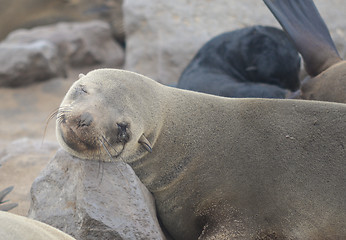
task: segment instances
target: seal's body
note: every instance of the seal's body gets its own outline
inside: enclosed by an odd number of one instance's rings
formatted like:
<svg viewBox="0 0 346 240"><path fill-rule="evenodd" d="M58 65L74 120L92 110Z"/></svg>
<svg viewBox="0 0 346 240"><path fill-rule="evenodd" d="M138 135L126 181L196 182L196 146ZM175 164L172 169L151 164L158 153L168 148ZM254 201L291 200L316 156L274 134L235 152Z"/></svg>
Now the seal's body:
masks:
<svg viewBox="0 0 346 240"><path fill-rule="evenodd" d="M346 103L346 61L342 60L338 53L327 27L312 0L296 1L298 0L264 0L265 3L293 41L297 49L301 54L305 64L305 69L310 76L303 81L300 91L295 96L302 99L328 101Z"/></svg>
<svg viewBox="0 0 346 240"><path fill-rule="evenodd" d="M5 240L39 240L75 240L75 239L59 230L41 222L21 216L13 214L8 212L0 211L0 239Z"/></svg>
<svg viewBox="0 0 346 240"><path fill-rule="evenodd" d="M167 87L141 75L121 70L99 69L81 77L71 88L62 102L57 121L57 136L61 145L71 154L84 159L95 159L127 162L155 197L158 215L165 227L174 239L267 239L341 239L346 237L346 163L346 104L296 100L232 99Z"/></svg>
<svg viewBox="0 0 346 240"><path fill-rule="evenodd" d="M198 52L185 69L181 75L177 87L179 88L201 92L228 97L253 97L276 98L285 98L289 91L294 91L298 89L300 84L299 78L300 64L300 59L297 51L286 35L282 30L273 27L261 26L253 26L221 34L208 41Z"/></svg>

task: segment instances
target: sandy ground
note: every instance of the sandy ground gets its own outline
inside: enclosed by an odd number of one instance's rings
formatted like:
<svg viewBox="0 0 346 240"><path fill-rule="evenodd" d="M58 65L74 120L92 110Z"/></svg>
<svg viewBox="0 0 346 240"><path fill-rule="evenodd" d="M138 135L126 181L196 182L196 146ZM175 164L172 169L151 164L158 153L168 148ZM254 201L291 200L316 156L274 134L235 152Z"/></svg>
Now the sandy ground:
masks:
<svg viewBox="0 0 346 240"><path fill-rule="evenodd" d="M20 205L10 212L26 216L30 206L30 188L32 183L56 152L59 147L55 137L55 119L52 120L47 124L49 115L58 108L63 97L71 85L77 78L79 73L86 73L97 67L76 69L69 70L68 79L59 78L20 88L0 88L0 165L0 191L9 186L14 186L14 190L5 198ZM44 136L44 131L46 124L47 129Z"/></svg>

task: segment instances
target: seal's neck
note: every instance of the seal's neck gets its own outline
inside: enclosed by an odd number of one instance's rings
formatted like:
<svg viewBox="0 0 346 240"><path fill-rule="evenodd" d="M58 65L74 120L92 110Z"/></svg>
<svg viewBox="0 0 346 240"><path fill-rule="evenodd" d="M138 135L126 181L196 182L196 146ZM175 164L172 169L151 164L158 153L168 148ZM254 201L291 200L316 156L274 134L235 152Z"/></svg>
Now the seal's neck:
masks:
<svg viewBox="0 0 346 240"><path fill-rule="evenodd" d="M159 118L158 125L148 133L148 138L152 145L152 153L146 153L134 161L129 163L141 180L148 188L152 193L162 191L182 180L188 166L196 159L209 151L210 146L209 141L214 141L217 137L218 132L222 131L224 124L219 116L229 114L233 109L230 101L234 100L215 96L172 88L165 87L166 96L160 99L161 109L160 114L156 114L155 118ZM196 143L198 141L198 148Z"/></svg>

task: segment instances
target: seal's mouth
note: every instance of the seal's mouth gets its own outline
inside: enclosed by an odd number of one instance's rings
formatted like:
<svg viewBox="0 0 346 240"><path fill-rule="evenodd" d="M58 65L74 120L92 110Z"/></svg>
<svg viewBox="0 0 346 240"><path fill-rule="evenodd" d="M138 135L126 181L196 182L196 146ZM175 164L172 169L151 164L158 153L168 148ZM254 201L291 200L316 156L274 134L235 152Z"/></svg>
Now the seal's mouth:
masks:
<svg viewBox="0 0 346 240"><path fill-rule="evenodd" d="M121 155L125 148L126 143L130 140L130 136L129 125L126 123L122 122L120 123L116 123L117 127L117 135L115 139L110 138L112 139L107 140L107 138L103 135L102 134L99 140L103 148L107 153L110 158L117 158ZM122 147L120 151L117 150L113 147L120 144ZM115 154L116 155L112 154L112 149ZM110 149L107 147L108 145Z"/></svg>
<svg viewBox="0 0 346 240"><path fill-rule="evenodd" d="M61 145L69 148L75 152L77 157L88 159L99 159L103 161L111 161L115 158L118 158L123 152L127 143L130 139L131 134L130 133L129 124L125 122L118 122L114 124L109 124L106 126L101 127L101 124L97 122L92 114L88 112L84 112L80 114L76 114L69 110L61 111L59 110L57 114L57 132L60 136L64 144Z"/></svg>

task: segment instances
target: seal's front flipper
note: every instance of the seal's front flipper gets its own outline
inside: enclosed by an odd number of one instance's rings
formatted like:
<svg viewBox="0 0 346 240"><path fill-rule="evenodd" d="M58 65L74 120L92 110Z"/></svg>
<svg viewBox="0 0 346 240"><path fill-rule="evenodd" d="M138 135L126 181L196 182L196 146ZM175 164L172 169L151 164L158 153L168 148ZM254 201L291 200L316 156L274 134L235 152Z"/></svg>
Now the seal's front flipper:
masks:
<svg viewBox="0 0 346 240"><path fill-rule="evenodd" d="M263 0L267 6L296 45L298 51L302 54L305 64L306 71L312 76L315 76L341 60L326 25L319 13L313 1L311 0Z"/></svg>
<svg viewBox="0 0 346 240"><path fill-rule="evenodd" d="M18 204L16 203L11 203L5 204L8 200L7 201L3 201L4 198L13 190L13 186L12 186L10 187L9 187L5 189L0 192L0 211L8 211L18 206Z"/></svg>
<svg viewBox="0 0 346 240"><path fill-rule="evenodd" d="M0 192L0 203L1 203L5 202L3 200L6 196L7 195L12 191L14 187L12 186L10 187L9 187L5 189Z"/></svg>
<svg viewBox="0 0 346 240"><path fill-rule="evenodd" d="M144 134L142 134L138 141L147 151L151 153L152 151L152 146L148 139L146 138Z"/></svg>
<svg viewBox="0 0 346 240"><path fill-rule="evenodd" d="M18 206L18 204L16 203L7 203L9 204L4 204L0 205L0 211L8 211Z"/></svg>

